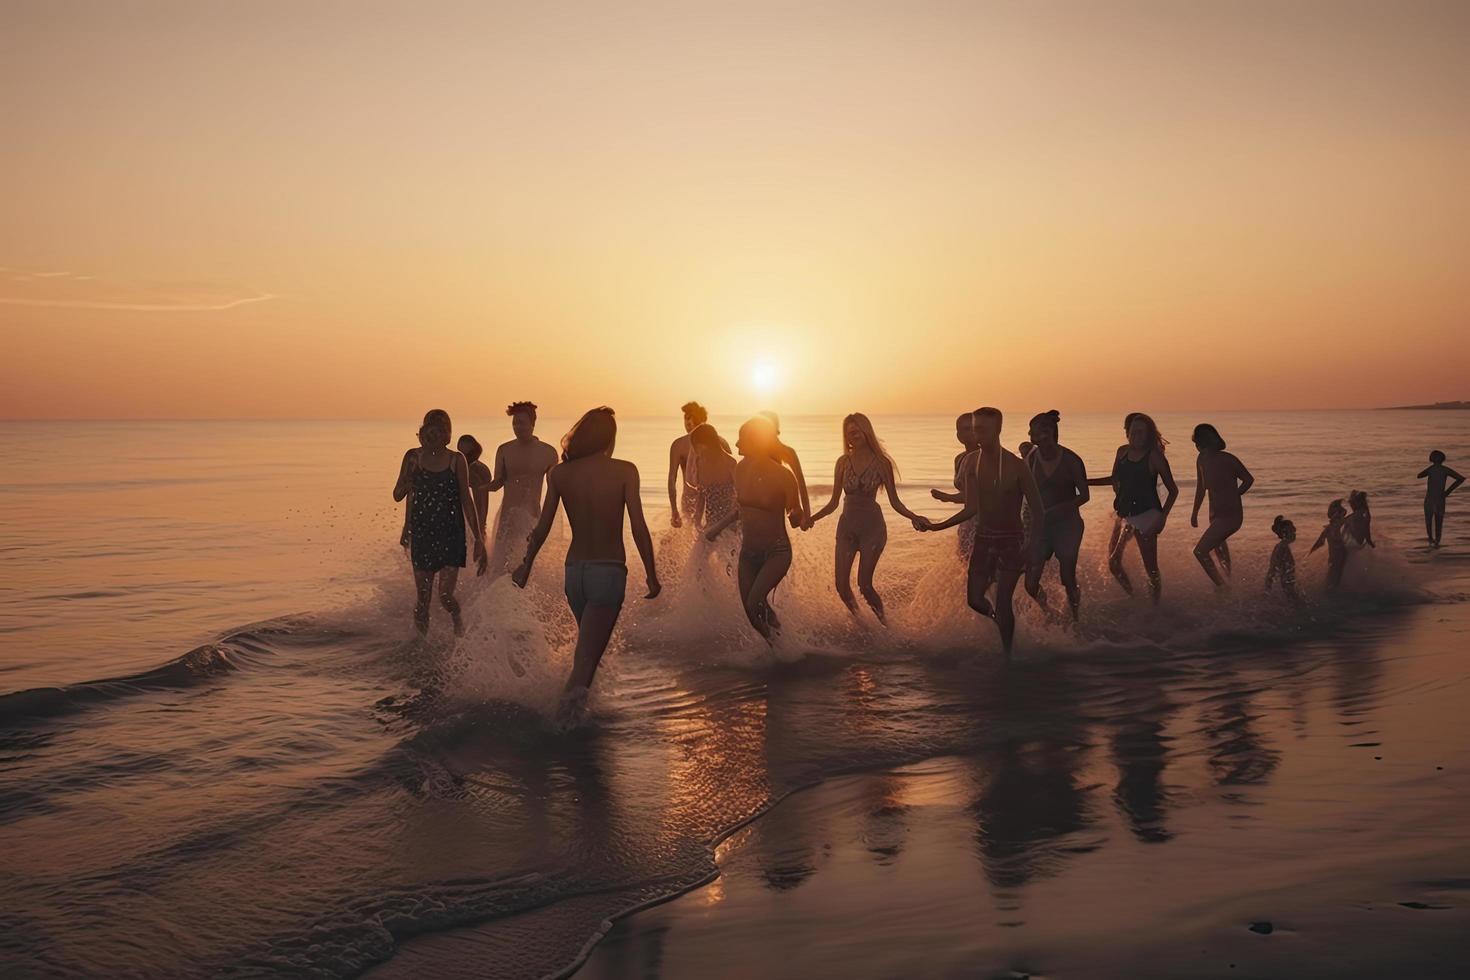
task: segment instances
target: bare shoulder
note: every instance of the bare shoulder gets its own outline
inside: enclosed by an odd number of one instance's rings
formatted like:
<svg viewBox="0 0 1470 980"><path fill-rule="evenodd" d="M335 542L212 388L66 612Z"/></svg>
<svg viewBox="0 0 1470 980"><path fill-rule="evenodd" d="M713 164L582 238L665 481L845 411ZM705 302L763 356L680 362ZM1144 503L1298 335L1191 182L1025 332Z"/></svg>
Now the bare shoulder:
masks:
<svg viewBox="0 0 1470 980"><path fill-rule="evenodd" d="M537 451L551 459L554 463L559 460L559 451L552 445L542 440L538 440L538 446Z"/></svg>

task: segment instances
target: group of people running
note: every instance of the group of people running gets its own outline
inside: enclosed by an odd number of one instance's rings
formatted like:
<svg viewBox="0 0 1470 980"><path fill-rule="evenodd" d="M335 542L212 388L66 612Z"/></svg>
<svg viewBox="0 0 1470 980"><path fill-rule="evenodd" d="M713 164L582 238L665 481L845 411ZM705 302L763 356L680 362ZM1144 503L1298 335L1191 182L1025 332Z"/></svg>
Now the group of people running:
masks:
<svg viewBox="0 0 1470 980"><path fill-rule="evenodd" d="M1155 603L1162 591L1157 544L1179 495L1166 452L1167 443L1150 415L1130 412L1108 476L1089 478L1082 458L1059 442L1060 414L1054 410L1034 416L1018 454L1001 446L1001 410L986 406L957 417L953 490L931 490L932 497L962 507L938 523L907 508L898 495L898 470L866 415L854 412L842 420L842 452L834 464L831 499L813 512L798 454L781 440L779 417L764 412L741 425L733 454L697 402L683 405L685 433L670 446L668 484L672 527L690 524L709 542L739 523L738 593L752 628L770 641L781 628L770 597L792 564L788 527L805 531L838 511L834 581L839 597L854 614L859 608L850 580L856 563L858 591L881 624L887 616L873 577L889 533L877 498L881 489L893 510L923 533L959 528L958 550L968 564L967 603L996 624L1008 657L1015 637L1013 595L1018 584L1053 616L1041 579L1046 564L1055 557L1071 617L1077 618L1082 597L1076 573L1091 486L1112 486L1115 517L1108 547L1108 568L1126 593L1135 591L1122 562L1130 542L1136 544ZM498 447L493 471L480 461L481 445L462 435L455 453L448 413L431 410L419 431L419 446L405 452L393 499L407 501L403 540L411 555L417 591L415 624L426 631L436 577L441 601L459 632L463 627L454 587L466 553L468 530L478 571L509 572L516 587L524 587L559 509L565 509L571 530L564 575L565 595L579 627L573 665L564 694L564 710L577 716L619 615L626 591L625 516L645 571L648 600L660 594L652 539L642 508L638 469L613 455L618 427L613 410L604 406L585 413L562 440L561 453L535 437L536 405L520 401L508 407L515 438ZM1224 588L1232 571L1229 540L1243 524L1242 498L1255 481L1212 424L1194 427L1198 474L1190 524L1198 528L1201 509L1208 500L1207 525L1192 552L1215 586ZM1328 587L1337 588L1352 550L1373 545L1367 494L1357 491L1329 508L1329 522L1313 547L1329 550ZM1272 526L1279 539L1265 578L1297 600L1292 522L1279 515ZM1443 501L1463 480L1436 453L1424 474L1438 503L1426 500L1426 529L1434 543L1443 520ZM493 540L487 542L488 494L505 491Z"/></svg>

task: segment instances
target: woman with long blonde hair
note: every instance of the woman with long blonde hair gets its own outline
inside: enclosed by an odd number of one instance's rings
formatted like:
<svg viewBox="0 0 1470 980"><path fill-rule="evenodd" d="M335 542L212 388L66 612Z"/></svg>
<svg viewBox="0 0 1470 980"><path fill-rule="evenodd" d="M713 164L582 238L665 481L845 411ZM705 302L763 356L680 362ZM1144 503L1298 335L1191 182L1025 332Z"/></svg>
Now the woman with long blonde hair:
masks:
<svg viewBox="0 0 1470 980"><path fill-rule="evenodd" d="M812 525L833 513L846 495L836 534L835 582L837 591L846 606L855 614L858 607L851 588L851 571L854 560L858 560L858 582L861 593L881 623L886 623L882 599L873 584L874 571L887 542L887 529L876 493L883 488L894 511L919 526L922 519L903 504L896 492L897 469L866 415L854 412L843 419L843 455L836 460L831 501L811 518Z"/></svg>

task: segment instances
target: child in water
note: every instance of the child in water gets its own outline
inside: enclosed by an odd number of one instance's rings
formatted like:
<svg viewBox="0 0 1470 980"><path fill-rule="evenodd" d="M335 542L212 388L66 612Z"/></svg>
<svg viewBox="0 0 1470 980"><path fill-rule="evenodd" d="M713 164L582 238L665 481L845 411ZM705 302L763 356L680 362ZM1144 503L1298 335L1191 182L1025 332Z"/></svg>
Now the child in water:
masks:
<svg viewBox="0 0 1470 980"><path fill-rule="evenodd" d="M1280 579L1283 592L1292 603L1300 603L1301 597L1296 584L1296 568L1291 546L1296 539L1297 533L1294 523L1278 514L1272 524L1272 530L1279 540L1272 553L1265 580L1265 589L1269 592L1275 580Z"/></svg>
<svg viewBox="0 0 1470 980"><path fill-rule="evenodd" d="M1326 543L1328 550L1328 562L1327 585L1328 591L1334 591L1339 587L1347 559L1347 551L1344 536L1347 511L1341 499L1336 499L1329 505L1328 514L1329 521L1309 551L1309 556Z"/></svg>
<svg viewBox="0 0 1470 980"><path fill-rule="evenodd" d="M1348 496L1348 502L1351 512L1347 520L1345 530L1345 542L1355 550L1364 547L1377 548L1371 533L1371 518L1367 493L1357 489Z"/></svg>
<svg viewBox="0 0 1470 980"><path fill-rule="evenodd" d="M457 440L457 448L468 464L469 482L483 534L486 530L489 487L492 482L492 475L488 466L482 461L483 447L472 435L464 434Z"/></svg>
<svg viewBox="0 0 1470 980"><path fill-rule="evenodd" d="M1464 482L1464 477L1445 465L1446 455L1437 449L1429 454L1430 466L1418 473L1418 478L1427 480L1424 508L1426 534L1431 547L1440 547L1446 504L1446 498ZM1454 481L1446 488L1446 480Z"/></svg>

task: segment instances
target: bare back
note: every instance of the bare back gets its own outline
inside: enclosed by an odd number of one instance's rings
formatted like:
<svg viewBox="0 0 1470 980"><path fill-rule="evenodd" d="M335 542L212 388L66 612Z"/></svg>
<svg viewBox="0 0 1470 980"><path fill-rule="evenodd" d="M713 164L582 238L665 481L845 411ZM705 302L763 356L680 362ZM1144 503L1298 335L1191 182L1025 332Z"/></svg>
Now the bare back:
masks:
<svg viewBox="0 0 1470 980"><path fill-rule="evenodd" d="M1199 454L1199 477L1208 494L1210 516L1212 520L1217 516L1226 517L1238 515L1242 512L1241 495L1238 482L1244 475L1244 468L1236 456L1226 451L1214 451Z"/></svg>
<svg viewBox="0 0 1470 980"><path fill-rule="evenodd" d="M637 470L631 463L599 454L558 464L550 470L547 479L560 498L572 532L567 557L567 562L580 561L625 562L624 519L629 494L637 490Z"/></svg>

